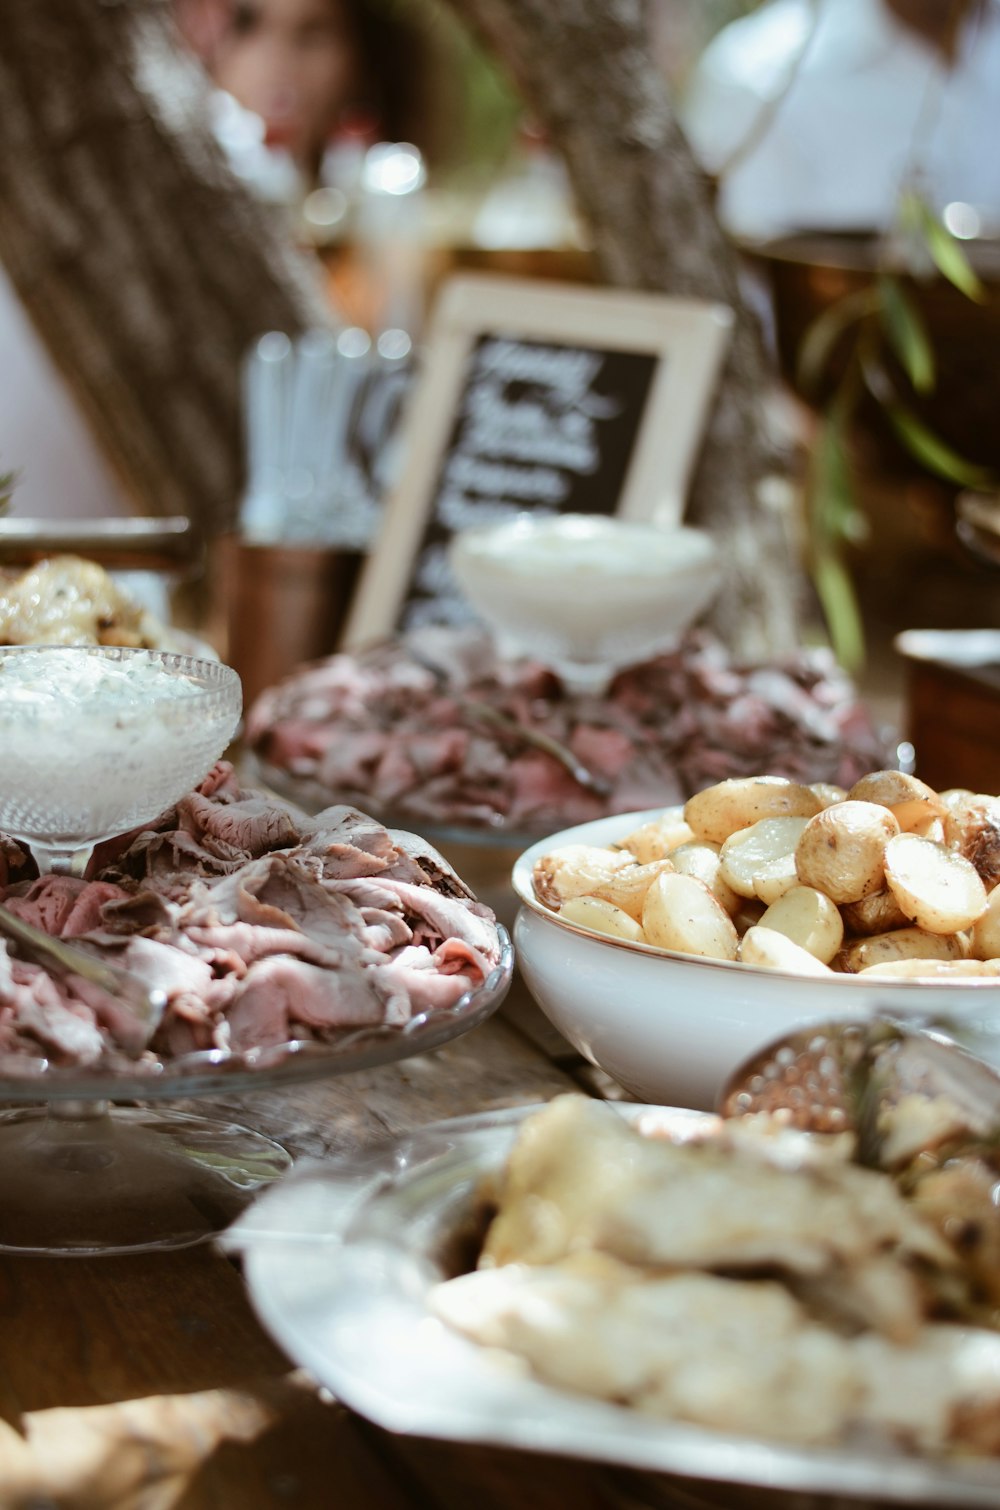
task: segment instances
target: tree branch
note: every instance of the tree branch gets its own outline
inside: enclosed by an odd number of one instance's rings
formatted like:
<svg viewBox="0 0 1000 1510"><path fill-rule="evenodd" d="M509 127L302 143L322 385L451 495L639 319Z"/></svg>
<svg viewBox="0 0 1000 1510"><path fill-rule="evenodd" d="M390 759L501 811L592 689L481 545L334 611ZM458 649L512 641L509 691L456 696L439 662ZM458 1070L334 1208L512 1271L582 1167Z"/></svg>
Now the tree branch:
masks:
<svg viewBox="0 0 1000 1510"><path fill-rule="evenodd" d="M33 323L55 360L138 513L190 515L209 534L231 522L241 489L240 372L243 355L256 334L273 327L293 331L329 315L270 214L233 179L207 127L205 83L198 69L175 47L168 7L153 0L95 4L90 0L5 0L0 76L0 256Z"/></svg>
<svg viewBox="0 0 1000 1510"><path fill-rule="evenodd" d="M760 399L771 378L755 322L740 296L735 255L716 220L709 187L680 131L663 79L652 60L643 0L450 0L457 11L476 27L565 158L581 212L588 222L601 272L611 285L721 301L735 310L736 323L731 352L705 439L692 497L690 519L713 531L728 561L728 586L716 608L715 626L730 644L748 654L780 654L796 645L802 586L799 566L792 558L784 523L761 504L759 485L773 465L761 420Z"/></svg>

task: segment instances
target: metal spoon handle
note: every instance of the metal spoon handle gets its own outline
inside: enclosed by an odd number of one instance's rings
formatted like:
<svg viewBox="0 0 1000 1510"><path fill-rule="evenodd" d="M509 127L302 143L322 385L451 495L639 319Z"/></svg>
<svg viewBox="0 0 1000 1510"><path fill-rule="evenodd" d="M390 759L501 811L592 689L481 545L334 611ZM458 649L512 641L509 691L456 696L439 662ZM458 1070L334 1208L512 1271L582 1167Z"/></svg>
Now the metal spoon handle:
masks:
<svg viewBox="0 0 1000 1510"><path fill-rule="evenodd" d="M0 905L0 931L12 938L32 955L65 975L75 975L96 986L128 1007L141 1032L141 1047L147 1043L161 1021L167 998L163 989L149 987L137 977L122 968L102 960L80 947L72 945L50 935Z"/></svg>
<svg viewBox="0 0 1000 1510"><path fill-rule="evenodd" d="M546 733L526 727L513 718L486 703L475 700L466 700L463 704L464 709L472 716L486 722L528 744L544 751L560 762L578 784L598 795L607 796L612 790L611 783L593 772L578 759L568 747Z"/></svg>

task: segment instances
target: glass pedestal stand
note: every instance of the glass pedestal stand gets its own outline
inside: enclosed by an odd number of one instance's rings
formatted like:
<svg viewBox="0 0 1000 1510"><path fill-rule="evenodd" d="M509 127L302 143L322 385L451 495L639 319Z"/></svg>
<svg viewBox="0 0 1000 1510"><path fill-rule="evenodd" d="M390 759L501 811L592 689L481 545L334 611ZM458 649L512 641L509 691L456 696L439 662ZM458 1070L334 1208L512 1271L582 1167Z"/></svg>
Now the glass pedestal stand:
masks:
<svg viewBox="0 0 1000 1510"><path fill-rule="evenodd" d="M0 1113L0 1253L89 1256L181 1248L206 1240L225 1228L262 1187L291 1167L291 1157L280 1145L237 1124L169 1110L111 1105L108 1101L67 1099Z"/></svg>
<svg viewBox="0 0 1000 1510"><path fill-rule="evenodd" d="M215 1118L172 1109L171 1103L251 1097L261 1091L373 1068L432 1051L485 1021L504 1000L513 975L513 950L505 928L497 926L501 958L486 980L450 1007L429 1009L401 1027L378 1024L345 1031L329 1043L293 1040L242 1055L219 1050L199 1051L141 1069L63 1069L18 1057L16 1075L0 1062L0 1103L14 1108L0 1113L0 1252L22 1255L91 1257L189 1247L224 1230L258 1192L292 1166L292 1157L277 1142L221 1115Z"/></svg>

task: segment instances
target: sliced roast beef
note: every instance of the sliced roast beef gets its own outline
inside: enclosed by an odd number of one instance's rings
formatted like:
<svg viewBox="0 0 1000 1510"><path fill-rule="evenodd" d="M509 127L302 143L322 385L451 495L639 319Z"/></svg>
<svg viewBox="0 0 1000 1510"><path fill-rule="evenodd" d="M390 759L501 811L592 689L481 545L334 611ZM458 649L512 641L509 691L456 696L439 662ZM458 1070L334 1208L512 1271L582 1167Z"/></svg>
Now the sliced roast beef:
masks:
<svg viewBox="0 0 1000 1510"><path fill-rule="evenodd" d="M249 1049L283 1043L291 1037L329 1037L355 1025L400 1025L435 1006L449 1007L490 975L500 954L492 919L431 845L391 832L359 810L339 805L312 819L258 793L243 791L224 762L191 794L114 852L106 870L87 881L53 875L0 888L0 901L54 935L67 935L167 992L167 1009L150 1054L180 1054L211 1048ZM114 1043L128 1025L120 1004L98 988L77 978L59 979L0 950L0 1054L87 1065L120 1062Z"/></svg>
<svg viewBox="0 0 1000 1510"><path fill-rule="evenodd" d="M740 665L705 633L694 633L675 649L617 674L604 696L572 694L547 668L529 660L512 662L499 659L487 635L473 628L433 626L351 655L339 654L294 674L261 697L248 714L248 742L264 761L332 796L414 822L548 832L598 816L648 806L665 805L719 779L765 770L807 781L832 781L849 787L858 776L887 762L887 755L848 679L827 653L806 650L781 663ZM600 800L576 783L555 757L532 744L533 734L544 734L570 747L587 766L610 782L610 795ZM491 728L476 709L484 704L513 722L516 730Z"/></svg>

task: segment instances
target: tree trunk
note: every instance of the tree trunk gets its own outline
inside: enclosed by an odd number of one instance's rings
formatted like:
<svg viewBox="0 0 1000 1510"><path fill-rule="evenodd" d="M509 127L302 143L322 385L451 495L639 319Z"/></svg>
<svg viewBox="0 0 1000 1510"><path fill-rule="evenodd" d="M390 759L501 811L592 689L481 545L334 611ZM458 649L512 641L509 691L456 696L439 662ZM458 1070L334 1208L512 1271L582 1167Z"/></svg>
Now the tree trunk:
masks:
<svg viewBox="0 0 1000 1510"><path fill-rule="evenodd" d="M663 80L652 60L644 0L449 0L457 12L475 26L565 158L580 209L589 224L601 272L611 285L721 301L737 314L733 346L707 432L694 488L689 518L714 532L728 560L728 584L715 611L716 628L734 648L751 655L779 654L796 645L802 587L800 569L792 559L785 522L763 503L761 484L771 464L758 402L770 379L755 323L739 295L735 255L716 221L709 188L677 124Z"/></svg>
<svg viewBox="0 0 1000 1510"><path fill-rule="evenodd" d="M231 523L241 487L240 364L254 336L269 328L293 331L329 315L272 216L235 182L211 136L205 113L207 91L199 69L175 47L168 6L148 0L4 0L0 78L0 256L22 301L139 513L188 515L209 535Z"/></svg>

